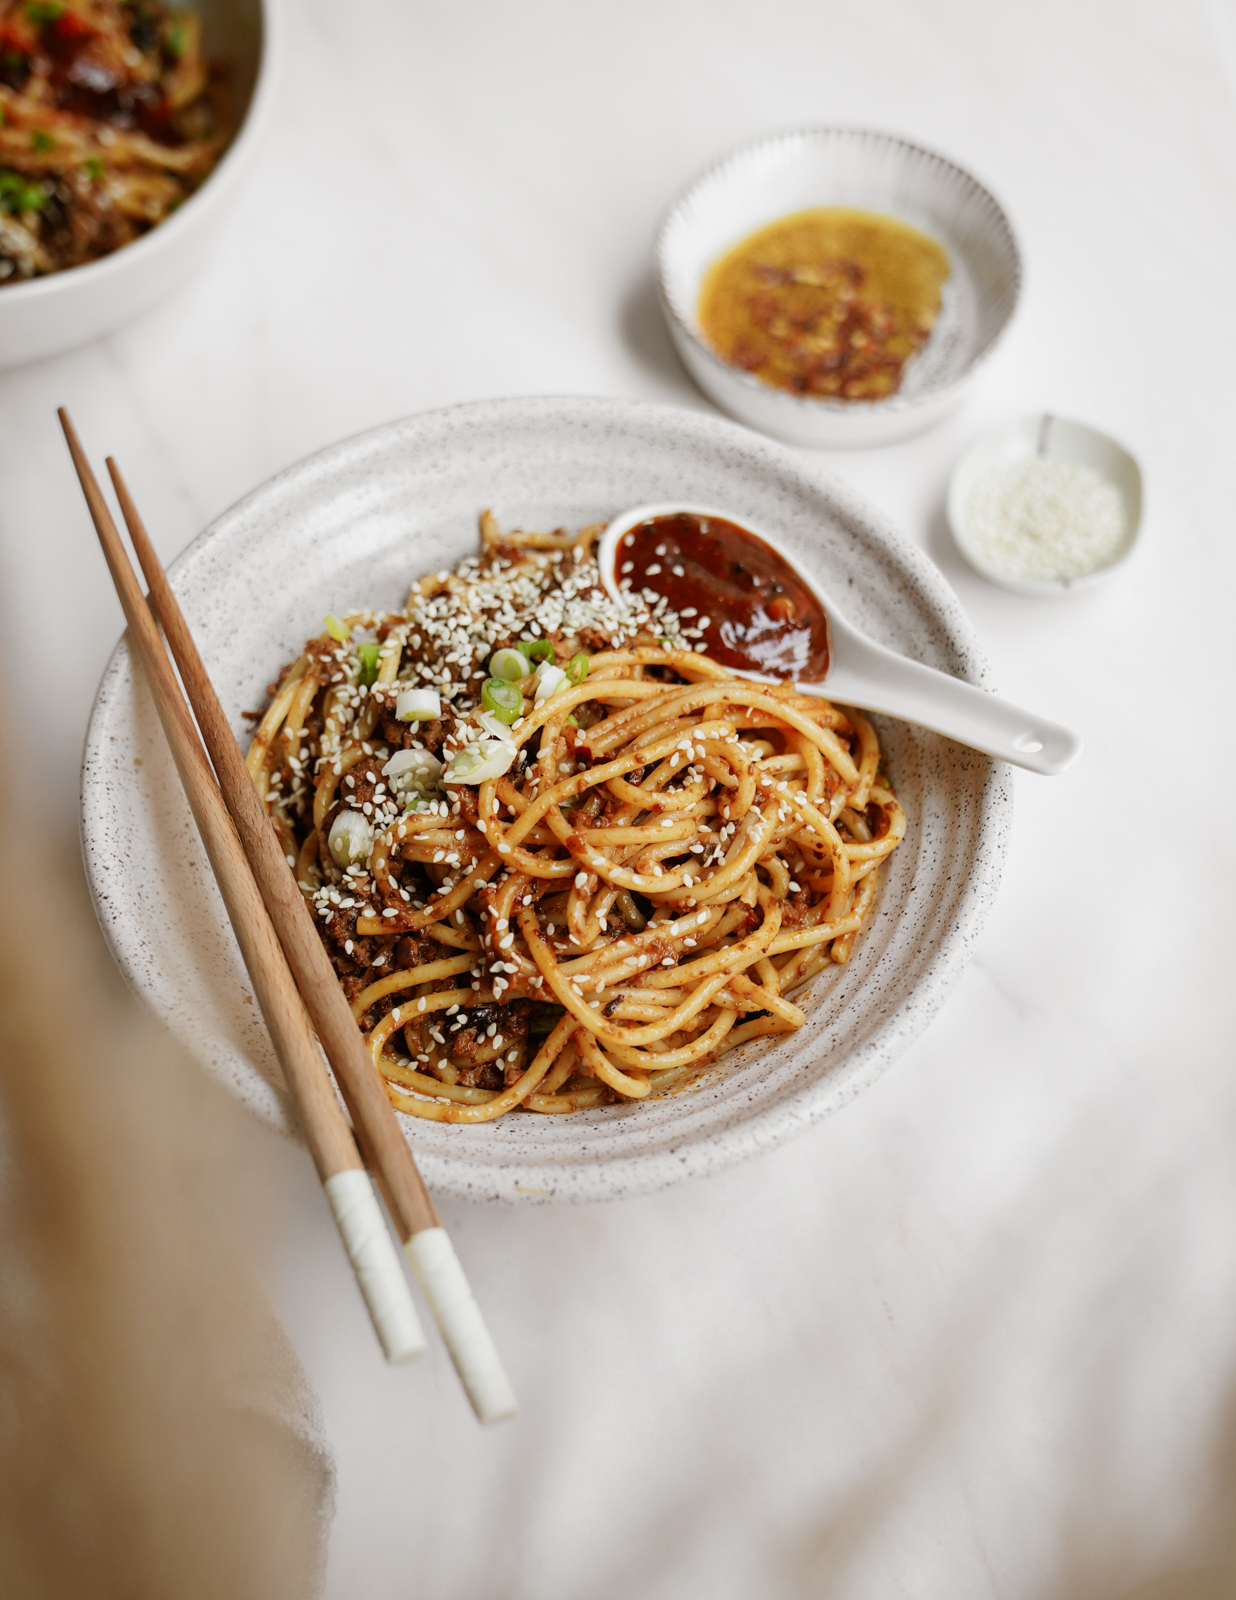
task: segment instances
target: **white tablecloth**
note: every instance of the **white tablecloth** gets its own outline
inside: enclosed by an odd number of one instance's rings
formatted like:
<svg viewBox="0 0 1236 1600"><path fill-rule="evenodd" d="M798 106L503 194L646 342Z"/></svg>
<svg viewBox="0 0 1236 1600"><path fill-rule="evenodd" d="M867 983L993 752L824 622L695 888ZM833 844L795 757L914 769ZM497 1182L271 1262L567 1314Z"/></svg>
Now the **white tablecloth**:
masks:
<svg viewBox="0 0 1236 1600"><path fill-rule="evenodd" d="M322 1403L340 1468L329 1586L331 1599L604 1600L621 1597L1114 1596L1167 1570L1212 1560L1214 1465L1236 1379L1236 1093L1232 1081L1233 729L1236 459L1236 21L1223 0L1048 0L1018 8L972 0L798 0L449 6L438 0L304 0L294 8L276 125L230 234L191 286L133 327L84 351L0 377L0 549L9 722L31 754L20 775L32 803L72 826L83 723L121 620L67 466L53 407L66 402L91 448L119 456L166 559L244 490L310 450L392 416L471 397L548 392L623 394L703 407L668 348L647 274L650 231L667 196L725 146L789 123L845 120L897 129L958 158L990 184L1014 217L1028 264L1025 302L979 393L943 428L895 448L812 459L861 488L942 566L983 636L1002 689L1083 730L1087 753L1064 779L1017 778L1017 817L1005 883L975 963L927 1035L860 1101L781 1152L709 1181L620 1205L538 1210L444 1209L524 1402L514 1425L477 1429L441 1351L405 1370L382 1367L306 1156L270 1136L267 1151L286 1202L274 1294ZM1141 455L1149 493L1143 549L1111 585L1052 604L1009 597L967 572L949 543L941 507L950 464L983 425L1040 406L1102 424Z"/></svg>

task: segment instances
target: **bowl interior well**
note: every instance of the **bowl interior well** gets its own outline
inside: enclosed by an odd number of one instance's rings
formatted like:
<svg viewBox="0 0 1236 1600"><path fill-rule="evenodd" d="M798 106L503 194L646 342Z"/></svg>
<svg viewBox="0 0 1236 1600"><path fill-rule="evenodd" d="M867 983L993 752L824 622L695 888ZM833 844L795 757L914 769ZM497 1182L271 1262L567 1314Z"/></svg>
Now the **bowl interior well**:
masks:
<svg viewBox="0 0 1236 1600"><path fill-rule="evenodd" d="M710 169L670 208L657 248L664 294L675 316L699 339L698 303L704 275L716 259L758 228L792 212L831 204L892 214L937 239L949 253L953 269L945 288L940 317L926 348L907 367L901 393L909 398L956 382L992 344L1012 313L1020 284L1017 253L1008 224L995 200L975 180L942 158L895 137L856 130L822 129L789 133L736 153Z"/></svg>

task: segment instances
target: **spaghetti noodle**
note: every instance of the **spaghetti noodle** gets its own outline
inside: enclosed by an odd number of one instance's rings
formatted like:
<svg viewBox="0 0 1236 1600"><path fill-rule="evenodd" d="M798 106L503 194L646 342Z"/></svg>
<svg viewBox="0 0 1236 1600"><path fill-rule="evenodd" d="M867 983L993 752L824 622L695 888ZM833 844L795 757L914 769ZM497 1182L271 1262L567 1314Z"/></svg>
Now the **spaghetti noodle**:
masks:
<svg viewBox="0 0 1236 1600"><path fill-rule="evenodd" d="M414 584L404 613L335 616L281 676L253 738L247 762L398 1111L451 1123L486 1122L516 1109L553 1114L660 1094L691 1081L722 1052L756 1037L792 1032L807 1020L791 995L830 964L845 964L874 901L879 867L905 834L905 817L882 770L878 741L866 717L794 690L736 679L705 653L699 630L650 593L607 597L592 551L599 527L573 536L501 532L485 513L480 556Z"/></svg>

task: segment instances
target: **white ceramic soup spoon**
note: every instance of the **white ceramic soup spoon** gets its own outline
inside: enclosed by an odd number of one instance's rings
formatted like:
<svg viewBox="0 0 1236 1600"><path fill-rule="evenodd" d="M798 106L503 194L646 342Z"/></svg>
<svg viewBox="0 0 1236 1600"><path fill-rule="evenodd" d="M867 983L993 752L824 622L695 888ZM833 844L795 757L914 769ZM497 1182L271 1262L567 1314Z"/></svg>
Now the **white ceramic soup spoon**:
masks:
<svg viewBox="0 0 1236 1600"><path fill-rule="evenodd" d="M651 519L682 515L726 521L753 535L787 564L815 597L827 618L829 666L821 682L796 682L797 690L918 724L958 742L1041 775L1059 775L1074 761L1083 746L1078 735L1066 728L956 678L899 655L867 637L847 621L836 604L798 563L764 532L719 511L694 506L665 504L636 507L611 521L600 541L598 559L605 588L616 599L620 598L618 571L619 543L627 533ZM735 675L758 682L782 681L761 672L729 668Z"/></svg>

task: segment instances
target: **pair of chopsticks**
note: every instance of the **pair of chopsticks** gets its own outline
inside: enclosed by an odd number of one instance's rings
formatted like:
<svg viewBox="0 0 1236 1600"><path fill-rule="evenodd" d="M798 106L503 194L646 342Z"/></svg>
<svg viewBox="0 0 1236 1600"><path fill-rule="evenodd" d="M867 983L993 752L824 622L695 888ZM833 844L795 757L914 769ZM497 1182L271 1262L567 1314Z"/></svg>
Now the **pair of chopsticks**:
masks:
<svg viewBox="0 0 1236 1600"><path fill-rule="evenodd" d="M412 1267L477 1416L487 1424L514 1414L517 1402L457 1257L434 1207L264 808L161 564L114 460L107 458L108 470L150 593L145 597L66 410L58 415L128 626L130 642L146 673L161 721L316 1166L387 1360L407 1360L425 1350L425 1342L401 1262L390 1238L366 1166L374 1174ZM324 1050L350 1115L351 1127L339 1105L316 1040ZM192 708L191 716L155 624L157 617Z"/></svg>

